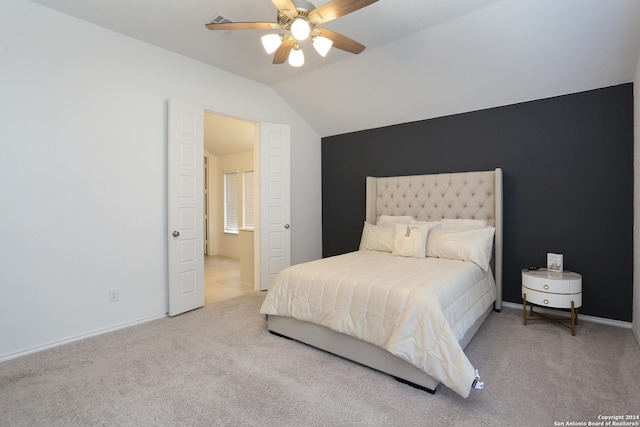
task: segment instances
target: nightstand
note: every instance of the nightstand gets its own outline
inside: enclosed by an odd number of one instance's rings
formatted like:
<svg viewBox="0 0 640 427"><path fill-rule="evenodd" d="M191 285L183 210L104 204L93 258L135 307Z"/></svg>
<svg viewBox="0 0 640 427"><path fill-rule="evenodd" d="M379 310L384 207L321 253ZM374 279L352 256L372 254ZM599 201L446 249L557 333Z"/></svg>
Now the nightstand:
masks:
<svg viewBox="0 0 640 427"><path fill-rule="evenodd" d="M522 278L523 318L523 324L526 325L529 320L541 320L533 315L540 315L545 320L550 320L555 322L570 329L573 337L575 334L575 328L578 322L578 309L582 304L582 276L577 273L568 271L560 272L552 272L545 269L534 270L522 269ZM533 311L533 304L540 306L551 308L565 308L570 309L571 317L569 326L558 319L549 317ZM530 303L530 315L527 317L527 304Z"/></svg>

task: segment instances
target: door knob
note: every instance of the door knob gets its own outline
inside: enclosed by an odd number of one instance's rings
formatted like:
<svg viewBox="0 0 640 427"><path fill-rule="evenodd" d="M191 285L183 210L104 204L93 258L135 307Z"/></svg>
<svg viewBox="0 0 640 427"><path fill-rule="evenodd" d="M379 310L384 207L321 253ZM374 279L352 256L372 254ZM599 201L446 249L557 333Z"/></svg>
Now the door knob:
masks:
<svg viewBox="0 0 640 427"><path fill-rule="evenodd" d="M172 234L173 237L178 237L180 235L179 231L173 231Z"/></svg>
<svg viewBox="0 0 640 427"><path fill-rule="evenodd" d="M290 225L289 224L285 224L284 227L285 229L289 229L290 227Z"/></svg>

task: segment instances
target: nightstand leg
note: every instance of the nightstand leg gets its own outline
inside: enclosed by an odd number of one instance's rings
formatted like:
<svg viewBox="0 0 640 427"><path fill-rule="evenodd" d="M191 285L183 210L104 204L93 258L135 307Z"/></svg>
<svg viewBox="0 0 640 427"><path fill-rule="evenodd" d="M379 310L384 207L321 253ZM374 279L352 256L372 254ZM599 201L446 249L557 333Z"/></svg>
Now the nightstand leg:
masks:
<svg viewBox="0 0 640 427"><path fill-rule="evenodd" d="M527 323L527 317L526 310L527 306L526 301L526 293L523 293L523 323L526 327Z"/></svg>
<svg viewBox="0 0 640 427"><path fill-rule="evenodd" d="M574 301L571 301L571 326L572 336L575 336L575 326L577 322L577 317L575 311L574 305Z"/></svg>

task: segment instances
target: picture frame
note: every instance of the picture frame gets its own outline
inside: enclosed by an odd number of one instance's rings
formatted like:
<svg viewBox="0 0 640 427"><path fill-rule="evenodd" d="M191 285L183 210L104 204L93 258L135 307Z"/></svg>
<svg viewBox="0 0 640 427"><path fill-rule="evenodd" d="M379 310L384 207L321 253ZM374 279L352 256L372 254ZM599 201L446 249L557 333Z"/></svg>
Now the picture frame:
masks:
<svg viewBox="0 0 640 427"><path fill-rule="evenodd" d="M563 254L551 253L547 253L547 270L551 272L563 272Z"/></svg>

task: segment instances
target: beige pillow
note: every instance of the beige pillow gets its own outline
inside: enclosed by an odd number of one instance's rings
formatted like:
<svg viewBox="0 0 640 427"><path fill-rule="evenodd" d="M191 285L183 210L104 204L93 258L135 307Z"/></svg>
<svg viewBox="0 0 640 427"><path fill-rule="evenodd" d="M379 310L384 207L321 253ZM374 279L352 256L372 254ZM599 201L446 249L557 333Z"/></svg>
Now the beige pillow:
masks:
<svg viewBox="0 0 640 427"><path fill-rule="evenodd" d="M448 227L464 229L478 228L487 226L487 220L471 219L442 219L441 222L443 226Z"/></svg>
<svg viewBox="0 0 640 427"><path fill-rule="evenodd" d="M391 223L380 225L375 225L364 221L364 225L359 250L368 250L392 253L395 230L395 224Z"/></svg>
<svg viewBox="0 0 640 427"><path fill-rule="evenodd" d="M430 226L424 224L395 224L395 232L392 255L417 258L426 258L426 244Z"/></svg>
<svg viewBox="0 0 640 427"><path fill-rule="evenodd" d="M466 261L474 263L484 270L488 270L492 254L493 240L496 228L488 226L487 227L467 229L461 229L442 227L433 229L429 232L429 236L426 247L426 256Z"/></svg>

